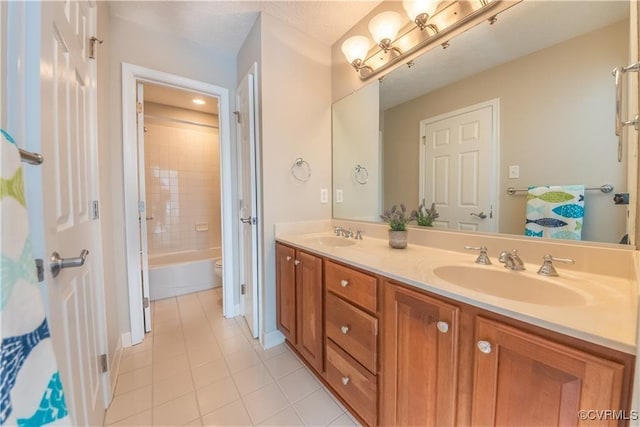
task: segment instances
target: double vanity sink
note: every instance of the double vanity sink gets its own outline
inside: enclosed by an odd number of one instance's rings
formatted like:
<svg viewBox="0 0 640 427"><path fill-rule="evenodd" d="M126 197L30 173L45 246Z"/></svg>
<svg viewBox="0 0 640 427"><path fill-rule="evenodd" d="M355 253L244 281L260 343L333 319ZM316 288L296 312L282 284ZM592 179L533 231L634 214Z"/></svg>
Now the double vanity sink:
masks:
<svg viewBox="0 0 640 427"><path fill-rule="evenodd" d="M278 240L338 261L401 281L421 289L581 339L629 353L635 353L636 332L636 305L637 293L635 281L629 279L566 269L558 265L559 277L546 277L536 273L543 261L526 259L525 271L509 271L493 257L491 266L476 264L474 254L444 250L410 244L406 249L390 249L386 240L367 236L361 240L336 236L332 233L311 233L279 236Z"/></svg>

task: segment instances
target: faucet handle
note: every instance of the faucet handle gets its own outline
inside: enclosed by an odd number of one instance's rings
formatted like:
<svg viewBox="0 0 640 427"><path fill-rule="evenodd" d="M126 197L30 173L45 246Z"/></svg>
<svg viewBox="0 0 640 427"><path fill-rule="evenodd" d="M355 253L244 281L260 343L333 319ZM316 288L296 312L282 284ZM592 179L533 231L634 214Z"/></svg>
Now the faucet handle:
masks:
<svg viewBox="0 0 640 427"><path fill-rule="evenodd" d="M365 232L361 230L356 230L355 239L357 240L361 240L363 239L362 234Z"/></svg>
<svg viewBox="0 0 640 427"><path fill-rule="evenodd" d="M475 247L471 246L464 246L464 249L469 250L475 250L480 251L480 252L475 262L476 263L484 265L488 265L492 264L490 259L487 254L487 250L488 250L486 246Z"/></svg>
<svg viewBox="0 0 640 427"><path fill-rule="evenodd" d="M544 276L549 276L554 277L559 276L555 268L551 262L556 261L568 264L574 264L575 260L568 258L560 258L554 257L549 254L545 254L543 258L543 264L539 269L537 273Z"/></svg>
<svg viewBox="0 0 640 427"><path fill-rule="evenodd" d="M333 229L334 233L336 236L340 236L343 229L341 226L334 226Z"/></svg>

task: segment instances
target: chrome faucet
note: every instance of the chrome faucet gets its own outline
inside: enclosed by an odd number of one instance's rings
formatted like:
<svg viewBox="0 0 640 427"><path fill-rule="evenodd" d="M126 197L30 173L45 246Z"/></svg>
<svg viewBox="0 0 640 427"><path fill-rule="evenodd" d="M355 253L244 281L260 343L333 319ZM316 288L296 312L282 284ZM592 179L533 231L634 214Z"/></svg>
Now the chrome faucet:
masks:
<svg viewBox="0 0 640 427"><path fill-rule="evenodd" d="M350 229L344 229L343 227L342 232L342 236L346 238L350 238L354 237L354 234L352 230Z"/></svg>
<svg viewBox="0 0 640 427"><path fill-rule="evenodd" d="M475 250L479 251L479 255L475 261L475 263L483 265L490 265L491 261L489 257L488 258L487 250L488 250L486 246L475 247L471 246L464 246L464 249L469 250Z"/></svg>
<svg viewBox="0 0 640 427"><path fill-rule="evenodd" d="M341 226L337 226L333 228L335 236L341 236L344 230Z"/></svg>
<svg viewBox="0 0 640 427"><path fill-rule="evenodd" d="M505 268L514 271L520 271L525 270L524 264L521 258L520 258L516 249L512 249L511 251L502 251L499 256L499 262L505 264Z"/></svg>
<svg viewBox="0 0 640 427"><path fill-rule="evenodd" d="M543 258L543 264L540 268L537 273L544 276L555 277L559 276L555 268L552 263L552 261L556 261L569 264L573 264L576 262L572 259L566 258L558 258L553 256L549 254L545 254Z"/></svg>

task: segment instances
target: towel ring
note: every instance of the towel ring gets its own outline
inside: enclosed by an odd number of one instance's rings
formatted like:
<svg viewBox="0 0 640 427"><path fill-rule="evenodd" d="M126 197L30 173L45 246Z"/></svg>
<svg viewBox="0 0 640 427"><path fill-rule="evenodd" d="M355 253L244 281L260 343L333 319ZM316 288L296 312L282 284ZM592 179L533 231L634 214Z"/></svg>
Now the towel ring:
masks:
<svg viewBox="0 0 640 427"><path fill-rule="evenodd" d="M369 176L368 171L365 166L361 166L359 163L355 168L354 176L357 182L362 185L366 184L368 181Z"/></svg>
<svg viewBox="0 0 640 427"><path fill-rule="evenodd" d="M301 158L297 158L291 168L291 172L294 178L300 182L304 182L308 181L311 175L311 168L308 162Z"/></svg>

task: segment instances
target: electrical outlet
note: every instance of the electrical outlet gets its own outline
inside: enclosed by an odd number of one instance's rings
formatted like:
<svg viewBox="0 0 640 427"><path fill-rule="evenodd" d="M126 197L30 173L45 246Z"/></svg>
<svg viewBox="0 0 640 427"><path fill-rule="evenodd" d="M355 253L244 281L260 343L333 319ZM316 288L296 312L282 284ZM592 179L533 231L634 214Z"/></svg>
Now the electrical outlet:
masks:
<svg viewBox="0 0 640 427"><path fill-rule="evenodd" d="M336 203L343 203L343 190L341 189L336 189Z"/></svg>
<svg viewBox="0 0 640 427"><path fill-rule="evenodd" d="M515 179L519 178L519 166L517 165L513 165L509 166L509 178L511 179Z"/></svg>
<svg viewBox="0 0 640 427"><path fill-rule="evenodd" d="M320 192L320 203L324 204L328 203L328 190L326 189L321 189Z"/></svg>

